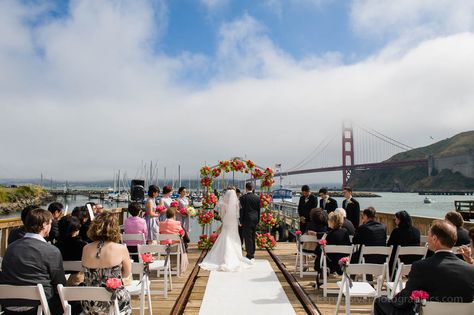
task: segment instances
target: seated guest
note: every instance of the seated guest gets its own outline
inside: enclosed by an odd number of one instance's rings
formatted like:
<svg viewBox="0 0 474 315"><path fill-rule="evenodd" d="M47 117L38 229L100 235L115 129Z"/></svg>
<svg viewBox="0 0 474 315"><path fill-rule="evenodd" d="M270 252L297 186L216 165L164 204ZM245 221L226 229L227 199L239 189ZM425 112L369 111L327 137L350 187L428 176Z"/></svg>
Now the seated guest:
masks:
<svg viewBox="0 0 474 315"><path fill-rule="evenodd" d="M147 239L148 235L148 231L145 219L139 217L139 215L142 210L141 206L138 202L134 202L128 205L128 211L131 216L126 219L124 223L124 234L144 234L145 240ZM137 253L138 250L136 245L143 244L143 242L137 241L126 241L124 242L128 249L130 253ZM138 254L131 254L131 258L135 261L138 261Z"/></svg>
<svg viewBox="0 0 474 315"><path fill-rule="evenodd" d="M319 196L320 198L319 203L319 207L325 210L328 214L332 212L338 208L337 201L329 196L327 188L321 188L319 191Z"/></svg>
<svg viewBox="0 0 474 315"><path fill-rule="evenodd" d="M14 242L7 247L2 263L2 271L0 274L0 283L4 284L20 286L36 286L39 282L43 286L48 303L52 314L62 315L63 311L56 288L58 284L66 284L65 274L63 268L63 263L60 251L54 246L46 242L45 237L47 237L51 227L52 217L51 213L46 210L38 208L30 211L25 220L25 227L26 233L24 237ZM2 304L5 308L5 315L16 314L36 314L36 306L39 304L34 301L22 300L3 300Z"/></svg>
<svg viewBox="0 0 474 315"><path fill-rule="evenodd" d="M62 203L56 202L52 202L48 207L48 211L50 211L52 215L53 220L52 223L51 230L47 239L47 241L53 244L56 242L59 234L58 228L58 224L59 218L60 218L64 207Z"/></svg>
<svg viewBox="0 0 474 315"><path fill-rule="evenodd" d="M386 246L386 242L387 234L385 225L379 222L375 221L376 211L372 206L363 210L362 219L362 224L356 229L355 234L353 238L353 244L359 244L367 246ZM386 259L382 256L378 255L365 255L365 263L384 263ZM353 255L352 262L358 262L360 255L360 250Z"/></svg>
<svg viewBox="0 0 474 315"><path fill-rule="evenodd" d="M67 215L60 219L58 223L58 228L59 236L56 245L60 251L62 255L63 261L80 261L82 257L82 253L83 247L88 244L81 238L79 234L81 226L79 219L76 217L71 215Z"/></svg>
<svg viewBox="0 0 474 315"><path fill-rule="evenodd" d="M413 309L413 303L410 299L411 293L415 290L422 290L428 292L430 301L453 301L465 303L469 303L473 301L474 284L474 267L459 259L450 251L456 242L456 231L455 227L446 221L436 220L433 223L428 234L428 248L436 253L433 256L413 263L408 278L405 288L391 300L386 297L377 298L374 302L374 315L393 314L414 314Z"/></svg>
<svg viewBox="0 0 474 315"><path fill-rule="evenodd" d="M97 215L91 223L88 233L88 235L92 242L86 245L83 250L82 261L84 269L84 284L87 286L102 286L110 278L116 278L121 279L130 277L131 271L131 262L127 247L119 243L120 241L120 231L117 217L112 213L105 212ZM86 314L108 314L111 302L81 301L83 309ZM121 314L131 314L132 310L131 307L130 294L123 286L116 290L116 294Z"/></svg>
<svg viewBox="0 0 474 315"><path fill-rule="evenodd" d="M175 216L178 205L174 205L172 201L170 209L169 207L166 212L166 220L164 221L159 222L159 230L160 234L173 234L183 236L183 240L185 243L189 243L189 238L186 238L185 230L184 230L179 221L176 221ZM161 241L162 245L165 241Z"/></svg>
<svg viewBox="0 0 474 315"><path fill-rule="evenodd" d="M26 217L29 213L30 211L38 208L37 206L33 205L28 205L22 210L21 215L21 221L23 222L23 226L18 227L11 230L8 236L8 245L17 240L23 238L23 237L26 233L25 224Z"/></svg>
<svg viewBox="0 0 474 315"><path fill-rule="evenodd" d="M473 257L474 251L474 228L469 229L470 245L464 245L460 247L460 252L463 257L463 259L467 262L472 265L474 265L474 261Z"/></svg>
<svg viewBox="0 0 474 315"><path fill-rule="evenodd" d="M455 246L469 245L470 243L469 233L463 226L464 223L462 215L460 213L453 211L449 212L445 215L445 220L449 222L455 226L456 227L457 235L457 240Z"/></svg>
<svg viewBox="0 0 474 315"><path fill-rule="evenodd" d="M78 218L74 216L68 215L61 218L58 223L58 227L59 235L56 243L55 244L60 251L63 259L63 261L81 261L83 248L88 243L81 239L79 233L81 226ZM67 280L67 284L73 286L81 284L84 280L84 276L83 272L74 272L66 270L65 272L72 275Z"/></svg>
<svg viewBox="0 0 474 315"><path fill-rule="evenodd" d="M306 226L307 226L307 231L305 234L317 236L318 239L322 238L324 234L328 231L328 217L327 212L320 208L315 208L310 211L310 219ZM317 244L313 242L307 242L303 244L303 251L306 252L313 253L315 249Z"/></svg>
<svg viewBox="0 0 474 315"><path fill-rule="evenodd" d="M341 208L337 208L335 211L340 213L342 214L344 218L344 222L343 223L342 228L347 230L350 236L355 234L355 228L352 222L346 217L346 213L345 209Z"/></svg>
<svg viewBox="0 0 474 315"><path fill-rule="evenodd" d="M89 243L92 241L88 238L87 233L91 223L88 210L87 210L86 206L83 206L79 207L75 207L70 215L78 218L81 224L81 226L79 234L82 240L83 240Z"/></svg>
<svg viewBox="0 0 474 315"><path fill-rule="evenodd" d="M393 230L391 234L387 243L387 246L393 246L393 249L390 262L389 267L392 268L394 258L398 246L420 246L420 232L417 228L412 225L412 220L410 215L405 211L400 211L395 214L395 223L397 227ZM410 264L423 257L415 255L405 255L400 257L401 262L405 264Z"/></svg>
<svg viewBox="0 0 474 315"><path fill-rule="evenodd" d="M340 212L330 212L328 219L329 230L326 237L327 245L351 245L351 244L347 230L343 229L342 226L344 218ZM331 273L336 271L339 275L343 274L338 262L340 258L347 256L346 254L329 253L331 254L327 254L327 265L329 268ZM322 254L322 249L320 245L318 245L315 251L316 256L315 265L315 270L318 271L318 276L321 271L320 258Z"/></svg>

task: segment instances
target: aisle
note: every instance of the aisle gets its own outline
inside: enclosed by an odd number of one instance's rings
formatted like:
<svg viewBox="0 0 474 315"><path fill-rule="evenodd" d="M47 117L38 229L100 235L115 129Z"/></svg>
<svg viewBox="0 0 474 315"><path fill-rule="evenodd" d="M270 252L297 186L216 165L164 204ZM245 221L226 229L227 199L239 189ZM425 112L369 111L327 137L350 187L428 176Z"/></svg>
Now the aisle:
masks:
<svg viewBox="0 0 474 315"><path fill-rule="evenodd" d="M279 314L296 314L277 277L270 264L267 260L256 260L254 265L249 269L245 269L239 272L211 272L207 284L204 296L199 313L200 315L229 314L243 315L262 314L276 315Z"/></svg>

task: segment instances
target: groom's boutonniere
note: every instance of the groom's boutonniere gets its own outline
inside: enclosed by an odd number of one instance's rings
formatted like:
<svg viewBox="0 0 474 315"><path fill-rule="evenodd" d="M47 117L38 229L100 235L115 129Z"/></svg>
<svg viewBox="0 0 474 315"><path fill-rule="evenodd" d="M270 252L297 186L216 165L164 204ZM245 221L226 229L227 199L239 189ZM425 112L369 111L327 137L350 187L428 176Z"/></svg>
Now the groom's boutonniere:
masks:
<svg viewBox="0 0 474 315"><path fill-rule="evenodd" d="M327 199L326 202L326 204L330 203L330 199Z"/></svg>
<svg viewBox="0 0 474 315"><path fill-rule="evenodd" d="M347 203L350 204L354 203L349 199Z"/></svg>

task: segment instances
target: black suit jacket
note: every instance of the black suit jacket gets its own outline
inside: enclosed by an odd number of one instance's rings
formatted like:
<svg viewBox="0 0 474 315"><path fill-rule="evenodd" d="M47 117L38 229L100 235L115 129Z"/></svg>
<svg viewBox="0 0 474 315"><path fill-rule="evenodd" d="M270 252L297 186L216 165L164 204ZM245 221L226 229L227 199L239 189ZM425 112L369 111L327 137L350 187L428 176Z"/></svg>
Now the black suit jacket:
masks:
<svg viewBox="0 0 474 315"><path fill-rule="evenodd" d="M470 244L469 232L465 229L461 227L457 229L457 240L455 246L467 245Z"/></svg>
<svg viewBox="0 0 474 315"><path fill-rule="evenodd" d="M240 221L243 226L249 226L254 227L258 224L260 216L260 198L256 194L252 193L247 193L240 197L240 202L241 206L240 211Z"/></svg>
<svg viewBox="0 0 474 315"><path fill-rule="evenodd" d="M36 285L39 283L43 285L46 297L49 301L55 295L57 295L57 284L66 284L65 274L63 268L63 263L60 251L54 246L36 239L27 237L23 238L12 243L6 250L2 263L2 271L0 274L0 283L12 285ZM9 300L1 303L5 305L18 306L33 306L39 304L34 301L20 300Z"/></svg>
<svg viewBox="0 0 474 315"><path fill-rule="evenodd" d="M386 246L386 226L379 222L372 220L358 227L355 232L353 239L353 244L362 244L368 246ZM384 263L386 259L384 256L376 255L369 255L365 256L365 263ZM360 250L355 254L353 256L354 261L359 259L360 254Z"/></svg>
<svg viewBox="0 0 474 315"><path fill-rule="evenodd" d="M392 304L398 308L409 308L413 306L409 298L413 290L422 290L428 292L430 301L440 301L438 302L448 301L448 297L453 302L472 302L474 293L474 267L459 259L453 254L449 252L439 252L428 258L414 262L412 265L405 288L392 300Z"/></svg>
<svg viewBox="0 0 474 315"><path fill-rule="evenodd" d="M344 222L343 223L342 228L347 230L350 236L355 234L355 228L351 221L346 218L344 218Z"/></svg>
<svg viewBox="0 0 474 315"><path fill-rule="evenodd" d="M346 211L347 219L349 219L357 229L358 225L359 227L360 215L360 206L357 200L353 198L352 197L348 203L347 200L343 200L342 206Z"/></svg>
<svg viewBox="0 0 474 315"><path fill-rule="evenodd" d="M305 217L307 224L310 220L310 210L317 207L317 197L312 194L310 194L307 201L305 203L305 196L301 196L299 200L298 209L298 213L300 217Z"/></svg>
<svg viewBox="0 0 474 315"><path fill-rule="evenodd" d="M336 200L330 197L329 196L328 200L324 206L323 208L323 206L324 200L322 199L319 200L319 207L327 211L328 214L332 212L338 207L337 202Z"/></svg>

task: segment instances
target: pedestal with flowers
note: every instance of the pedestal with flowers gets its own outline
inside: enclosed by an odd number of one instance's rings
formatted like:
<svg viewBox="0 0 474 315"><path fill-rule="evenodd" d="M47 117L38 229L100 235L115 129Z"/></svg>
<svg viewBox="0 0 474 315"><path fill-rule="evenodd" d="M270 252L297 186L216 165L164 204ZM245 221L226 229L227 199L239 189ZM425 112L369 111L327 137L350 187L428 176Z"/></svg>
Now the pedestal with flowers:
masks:
<svg viewBox="0 0 474 315"><path fill-rule="evenodd" d="M277 219L270 209L272 198L270 194L270 190L274 182L274 172L270 167L264 168L260 167L250 160L243 161L237 158L232 160L221 160L217 165L212 167L206 166L201 167L200 171L201 177L201 184L204 188L203 209L199 214L198 222L202 225L203 234L210 234L211 224L217 214L213 212L218 200L217 196L213 192L213 180L221 175L223 179L225 173L234 172L239 172L249 174L254 181L260 180L261 184L260 200L261 214L260 221L256 238L257 240L257 247L260 249L271 249L276 246L276 242L274 236L270 234L271 228L277 223Z"/></svg>

